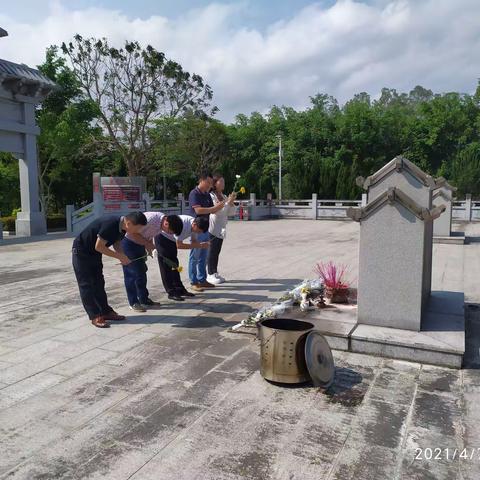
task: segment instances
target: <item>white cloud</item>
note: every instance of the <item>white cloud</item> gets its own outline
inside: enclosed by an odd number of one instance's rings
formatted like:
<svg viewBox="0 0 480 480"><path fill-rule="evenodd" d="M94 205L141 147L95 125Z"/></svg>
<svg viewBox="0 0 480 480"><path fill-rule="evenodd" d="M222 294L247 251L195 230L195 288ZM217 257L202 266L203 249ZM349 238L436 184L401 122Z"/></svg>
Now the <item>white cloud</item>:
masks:
<svg viewBox="0 0 480 480"><path fill-rule="evenodd" d="M480 1L472 0L378 0L369 4L346 0L341 0L328 8L315 3L300 11L292 18L275 23L263 32L238 26L237 17L248 8L248 2L226 5L213 3L204 8L192 10L175 20L159 16L133 19L118 11L96 8L73 11L59 1L52 2L47 17L35 24L19 23L0 14L0 25L9 31L10 36L0 40L0 57L33 65L41 63L46 47L69 39L77 32L85 36L106 36L113 44L119 44L125 39L135 39L144 44L149 43L183 65L187 70L201 74L214 89L215 103L221 108L220 119L231 120L236 113L249 113L254 110L265 111L273 104L283 104L301 108L308 104L308 97L319 92L330 93L343 102L359 91L366 91L375 96L385 86L407 91L419 84L437 91L473 91L480 73L478 53L480 46L480 31L477 24L480 17Z"/></svg>

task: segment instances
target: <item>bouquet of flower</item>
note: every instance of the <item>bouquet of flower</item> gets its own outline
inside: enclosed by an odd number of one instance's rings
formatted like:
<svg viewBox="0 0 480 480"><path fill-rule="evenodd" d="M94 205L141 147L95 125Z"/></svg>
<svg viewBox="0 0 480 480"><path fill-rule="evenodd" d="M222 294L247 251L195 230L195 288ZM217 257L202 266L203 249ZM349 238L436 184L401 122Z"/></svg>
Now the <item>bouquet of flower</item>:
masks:
<svg viewBox="0 0 480 480"><path fill-rule="evenodd" d="M258 310L250 314L247 319L243 320L238 324L237 329L241 326L247 326L254 327L259 322L271 318L275 318L283 314L295 304L300 304L300 310L305 311L318 304L323 304L324 285L318 278L313 280L305 280L293 289L282 295L276 303L264 306Z"/></svg>
<svg viewBox="0 0 480 480"><path fill-rule="evenodd" d="M283 314L286 308L283 304L279 303L270 305L263 307L249 315L246 321L244 321L244 325L255 326L259 322L263 320L271 318L275 318L279 315Z"/></svg>
<svg viewBox="0 0 480 480"><path fill-rule="evenodd" d="M284 295L293 299L294 303L298 303L302 300L302 295L310 298L312 297L323 296L324 291L324 287L322 282L318 279L312 280L305 280L300 284L293 289Z"/></svg>

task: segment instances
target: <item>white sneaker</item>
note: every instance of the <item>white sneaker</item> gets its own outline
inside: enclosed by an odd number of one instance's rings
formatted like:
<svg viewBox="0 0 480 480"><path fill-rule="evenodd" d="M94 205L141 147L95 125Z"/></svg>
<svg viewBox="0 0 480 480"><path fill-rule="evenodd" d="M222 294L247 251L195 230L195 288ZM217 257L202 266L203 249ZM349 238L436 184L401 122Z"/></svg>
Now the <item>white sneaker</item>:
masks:
<svg viewBox="0 0 480 480"><path fill-rule="evenodd" d="M226 281L226 279L220 275L221 274L216 273L217 278L219 279L219 283L225 283Z"/></svg>
<svg viewBox="0 0 480 480"><path fill-rule="evenodd" d="M221 283L220 279L218 276L218 274L215 274L211 275L207 275L207 282L208 282L214 285L217 285Z"/></svg>

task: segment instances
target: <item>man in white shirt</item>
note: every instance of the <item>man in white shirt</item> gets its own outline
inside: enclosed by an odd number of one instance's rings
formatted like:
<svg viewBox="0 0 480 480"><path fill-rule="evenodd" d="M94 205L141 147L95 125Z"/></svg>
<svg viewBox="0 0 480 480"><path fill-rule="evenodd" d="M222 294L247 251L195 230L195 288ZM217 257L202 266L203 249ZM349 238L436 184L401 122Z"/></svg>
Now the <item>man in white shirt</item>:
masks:
<svg viewBox="0 0 480 480"><path fill-rule="evenodd" d="M176 215L166 215L161 212L145 212L147 223L143 228L140 233L131 234L127 234L122 241L122 248L126 255L133 261L128 265L123 267L124 275L124 279L129 305L132 310L139 312L145 312L148 307L160 304L149 299L149 293L147 287L147 270L146 257L146 250L150 255L155 248L153 239L161 233L172 234L181 233L183 226L182 220Z"/></svg>
<svg viewBox="0 0 480 480"><path fill-rule="evenodd" d="M163 284L169 299L177 301L183 301L185 297L191 297L196 296L192 293L187 291L182 282L178 271L172 265L178 267L179 263L178 258L178 249L192 249L196 248L205 249L209 248L209 242L199 242L196 236L208 232L209 224L208 218L204 217L199 217L195 218L187 215L179 215L182 222L182 229L180 234L176 235L163 231L155 237L155 246L157 250L159 266ZM191 239L190 243L183 242L190 237Z"/></svg>

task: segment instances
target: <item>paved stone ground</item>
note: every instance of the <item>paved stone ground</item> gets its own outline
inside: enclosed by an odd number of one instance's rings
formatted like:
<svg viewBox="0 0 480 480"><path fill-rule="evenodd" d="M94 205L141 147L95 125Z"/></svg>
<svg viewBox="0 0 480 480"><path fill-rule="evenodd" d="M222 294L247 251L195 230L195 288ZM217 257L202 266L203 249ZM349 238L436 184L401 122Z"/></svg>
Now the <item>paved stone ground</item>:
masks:
<svg viewBox="0 0 480 480"><path fill-rule="evenodd" d="M232 282L180 305L167 302L161 290L158 270L152 262L149 275L152 297L165 301L159 309L132 316L106 331L90 326L81 307L70 264L70 238L51 236L40 242L8 240L0 248L0 477L12 479L168 479L300 479L479 479L480 464L480 377L478 349L480 341L480 288L478 284L480 269L480 227L469 225L467 231L472 243L464 246L435 245L433 288L465 289L468 307L467 368L459 371L335 351L337 369L335 384L326 395L312 387L284 388L266 382L259 376L259 347L253 337L229 333L225 330L262 303L275 299L288 287L310 275L315 261L333 259L351 264L352 277L356 277L358 225L350 222L284 220L231 224L221 261L222 271ZM121 268L108 258L105 267L110 304L126 314Z"/></svg>

